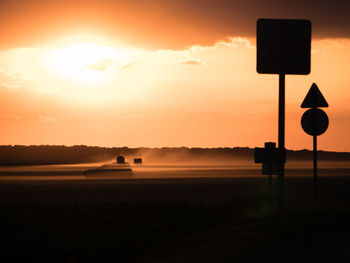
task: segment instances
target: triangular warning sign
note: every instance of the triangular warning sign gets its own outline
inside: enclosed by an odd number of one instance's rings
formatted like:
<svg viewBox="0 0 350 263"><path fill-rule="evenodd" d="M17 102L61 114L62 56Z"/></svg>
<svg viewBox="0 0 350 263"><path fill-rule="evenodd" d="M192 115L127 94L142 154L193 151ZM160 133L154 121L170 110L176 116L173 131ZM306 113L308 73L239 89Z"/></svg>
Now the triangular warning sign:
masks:
<svg viewBox="0 0 350 263"><path fill-rule="evenodd" d="M304 100L301 106L301 108L307 108L324 107L328 107L328 103L327 102L323 96L321 92L315 83L313 83Z"/></svg>

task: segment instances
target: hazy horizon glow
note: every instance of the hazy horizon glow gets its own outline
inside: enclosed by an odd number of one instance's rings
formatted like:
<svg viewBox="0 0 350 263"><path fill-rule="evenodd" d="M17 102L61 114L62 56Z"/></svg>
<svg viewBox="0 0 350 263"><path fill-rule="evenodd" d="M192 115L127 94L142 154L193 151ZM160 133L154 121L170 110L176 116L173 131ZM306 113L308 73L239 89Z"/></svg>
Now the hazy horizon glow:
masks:
<svg viewBox="0 0 350 263"><path fill-rule="evenodd" d="M240 37L230 37L225 40L219 40L212 46L193 45L181 50L164 49L152 50L128 47L96 40L61 43L34 48L18 48L0 51L0 95L2 107L0 114L0 123L3 128L0 144L63 144L70 145L81 144L107 146L153 147L172 146L207 147L263 146L264 141L277 141L277 103L278 75L261 75L256 72L256 51L254 38ZM319 147L323 150L350 151L350 141L346 140L349 133L349 91L350 77L347 72L350 67L350 39L324 39L312 41L311 75L305 76L286 76L286 147L290 149L311 148L312 139L301 130L300 119L304 111L300 105L312 83L316 82L331 106L326 111L330 119L329 130L319 138Z"/></svg>
<svg viewBox="0 0 350 263"><path fill-rule="evenodd" d="M350 17L348 13L350 2L346 0L323 1L235 0L129 0L75 0L48 1L44 0L5 0L1 2L0 19L2 37L0 43L0 144L48 144L147 147L180 146L197 147L262 147L266 141L277 141L278 75L261 75L256 72L256 22L258 18L274 18L309 19L312 23L312 45L311 74L306 76L286 76L286 148L291 149L312 149L312 138L303 132L300 122L304 110L299 107L313 82L317 84L330 105L326 110L330 120L329 130L319 137L318 144L320 150L349 151L350 115Z"/></svg>

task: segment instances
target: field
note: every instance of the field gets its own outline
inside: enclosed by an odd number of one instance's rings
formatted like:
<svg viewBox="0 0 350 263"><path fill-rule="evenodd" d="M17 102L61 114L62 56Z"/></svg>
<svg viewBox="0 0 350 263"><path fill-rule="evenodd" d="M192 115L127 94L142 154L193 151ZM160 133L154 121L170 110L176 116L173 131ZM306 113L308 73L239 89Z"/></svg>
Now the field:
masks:
<svg viewBox="0 0 350 263"><path fill-rule="evenodd" d="M284 186L284 209L278 209L279 188L275 176L270 184L267 177L260 175L260 167L249 163L234 164L155 164L131 166L133 172L97 173L87 177L83 171L99 168L100 164L10 167L1 167L0 172L0 231L2 238L2 257L11 262L17 260L41 262L254 262L264 260L271 262L350 262L350 163L320 163L319 192L315 198L312 193L312 172L310 163L289 163Z"/></svg>

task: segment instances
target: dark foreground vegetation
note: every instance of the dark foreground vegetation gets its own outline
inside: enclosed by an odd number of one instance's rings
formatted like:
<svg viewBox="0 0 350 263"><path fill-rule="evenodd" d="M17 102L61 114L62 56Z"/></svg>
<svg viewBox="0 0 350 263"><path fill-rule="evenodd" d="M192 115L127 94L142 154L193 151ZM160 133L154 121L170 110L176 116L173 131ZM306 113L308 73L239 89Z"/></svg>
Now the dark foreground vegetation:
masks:
<svg viewBox="0 0 350 263"><path fill-rule="evenodd" d="M157 180L143 181L139 184L134 182L110 185L92 184L78 199L70 198L83 185L59 184L49 183L13 185L1 186L2 194L0 209L1 258L3 262L184 262L292 262L350 262L350 239L349 178L338 178L321 180L319 197L313 198L310 191L311 182L305 179L290 180L287 185L285 210L278 210L276 206L276 185L272 184L272 192L264 181L226 179L221 181L214 180L175 180L171 183ZM11 193L22 196L20 200L10 201ZM60 199L60 195L66 195L66 199Z"/></svg>
<svg viewBox="0 0 350 263"><path fill-rule="evenodd" d="M32 146L10 145L8 146L0 146L0 165L22 165L45 164L67 164L93 162L101 162L113 159L118 155L121 154L131 158L136 157L142 157L145 162L231 162L243 160L249 160L253 161L254 157L254 149L245 147L223 148L189 148L185 147L173 148L166 147L162 148L142 148L114 147L110 148L102 147L80 145L74 146L54 146L48 145ZM331 152L319 151L318 158L321 161L327 160L332 161L350 161L350 153ZM305 150L296 151L288 150L287 155L288 160L312 160L313 156L311 151Z"/></svg>
<svg viewBox="0 0 350 263"><path fill-rule="evenodd" d="M30 258L43 262L124 262L131 261L139 256L163 244L200 231L216 224L230 216L229 208L204 204L190 205L185 203L165 204L135 203L111 203L93 204L45 204L31 203L8 206L1 206L1 235L6 241L5 248L15 258L24 260Z"/></svg>

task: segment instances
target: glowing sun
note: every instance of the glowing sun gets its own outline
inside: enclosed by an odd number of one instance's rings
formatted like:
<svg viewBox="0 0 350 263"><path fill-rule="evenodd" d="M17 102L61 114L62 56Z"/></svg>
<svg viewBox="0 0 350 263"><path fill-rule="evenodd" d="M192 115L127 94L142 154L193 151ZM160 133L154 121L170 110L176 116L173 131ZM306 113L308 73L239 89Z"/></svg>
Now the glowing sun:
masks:
<svg viewBox="0 0 350 263"><path fill-rule="evenodd" d="M87 87L97 86L102 83L108 81L112 74L114 74L118 71L112 69L117 69L121 65L129 63L130 57L127 51L123 50L119 50L112 47L87 43L76 43L66 47L58 49L48 50L43 53L43 59L46 69L53 75L64 80Z"/></svg>

